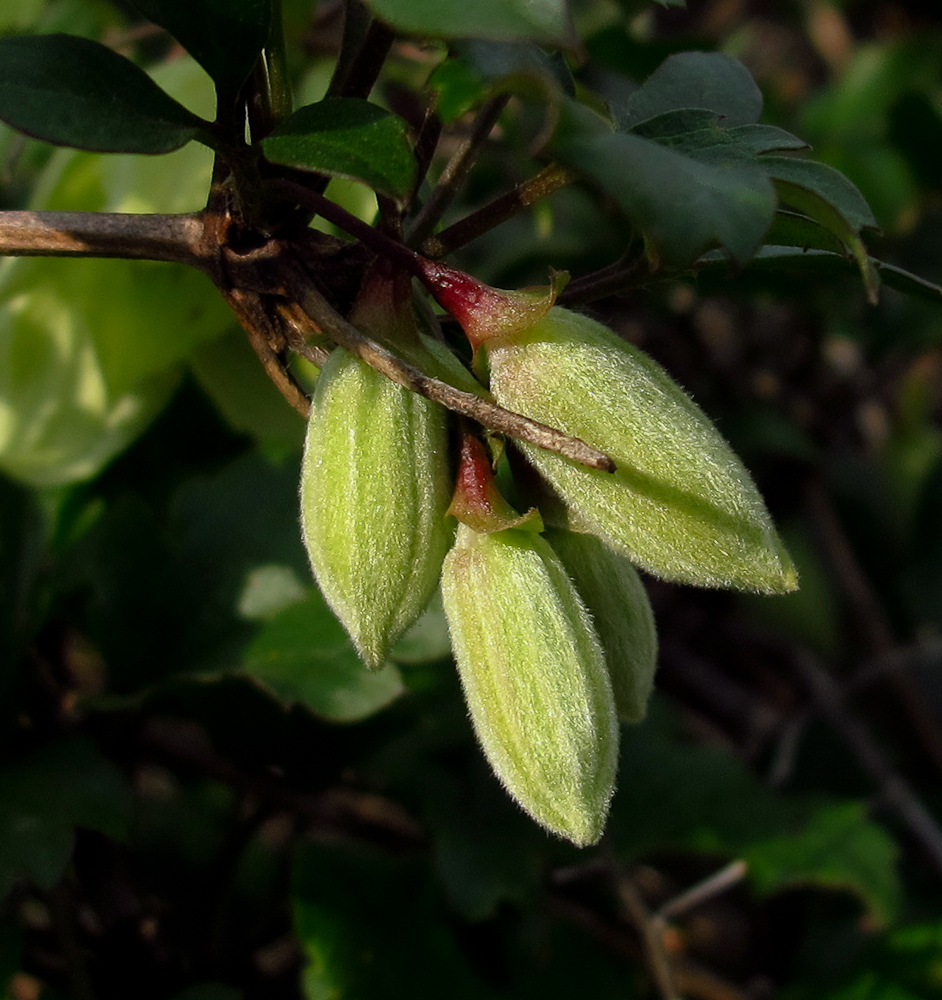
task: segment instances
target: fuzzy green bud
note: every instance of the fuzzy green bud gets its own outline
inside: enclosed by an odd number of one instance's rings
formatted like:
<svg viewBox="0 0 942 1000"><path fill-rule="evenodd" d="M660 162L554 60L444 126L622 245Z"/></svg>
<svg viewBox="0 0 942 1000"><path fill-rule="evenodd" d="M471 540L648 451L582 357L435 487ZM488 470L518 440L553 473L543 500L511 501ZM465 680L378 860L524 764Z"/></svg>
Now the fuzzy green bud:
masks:
<svg viewBox="0 0 942 1000"><path fill-rule="evenodd" d="M368 667L377 668L383 665L390 645L422 612L436 589L440 568L452 536L445 514L451 497L452 478L449 467L446 410L394 383L339 347L331 355L318 377L306 439L301 478L302 532L314 573L328 603L344 625Z"/></svg>
<svg viewBox="0 0 942 1000"><path fill-rule="evenodd" d="M596 842L601 836L614 783L618 741L617 719L604 654L587 612L557 555L541 536L531 531L512 529L483 534L463 524L443 569L442 590L454 651L475 731L493 770L517 802L541 825L580 846Z"/></svg>
<svg viewBox="0 0 942 1000"><path fill-rule="evenodd" d="M544 536L559 557L593 619L595 629L604 650L618 715L623 722L636 723L644 719L653 686L657 660L657 638L654 616L645 587L633 565L624 556L610 548L595 536L550 528Z"/></svg>
<svg viewBox="0 0 942 1000"><path fill-rule="evenodd" d="M501 405L560 429L608 453L617 464L614 475L589 468L522 441L519 446L564 503L570 527L594 533L656 576L687 583L777 593L796 588L796 572L776 533L763 502L747 471L708 418L658 364L596 321L555 306L531 327L487 342L493 395Z"/></svg>

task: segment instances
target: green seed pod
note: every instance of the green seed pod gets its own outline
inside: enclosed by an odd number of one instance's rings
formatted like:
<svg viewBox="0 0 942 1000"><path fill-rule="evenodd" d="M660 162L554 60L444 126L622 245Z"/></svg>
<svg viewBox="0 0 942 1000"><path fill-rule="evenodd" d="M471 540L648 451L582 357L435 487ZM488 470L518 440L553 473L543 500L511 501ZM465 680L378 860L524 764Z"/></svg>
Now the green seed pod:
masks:
<svg viewBox="0 0 942 1000"><path fill-rule="evenodd" d="M545 537L559 557L591 615L604 651L619 719L628 723L639 723L646 715L648 701L652 691L657 660L657 637L654 617L645 587L633 565L624 556L610 548L595 536L558 529L546 530Z"/></svg>
<svg viewBox="0 0 942 1000"><path fill-rule="evenodd" d="M422 613L437 585L441 564L453 535L445 516L451 496L452 478L449 468L446 412L443 408L396 385L358 359L338 348L333 352L318 377L308 428L300 482L303 536L315 576L330 606L345 626L367 665L375 669L383 665L390 645Z"/></svg>
<svg viewBox="0 0 942 1000"><path fill-rule="evenodd" d="M519 447L564 502L570 527L592 532L656 576L688 583L776 593L796 588L796 572L773 527L766 508L747 471L707 417L658 364L599 323L556 306L532 327L486 343L491 367L491 390L500 404L580 438L610 454L618 468L614 474L587 468L549 451L521 442Z"/></svg>
<svg viewBox="0 0 942 1000"><path fill-rule="evenodd" d="M515 529L482 534L460 524L455 545L444 562L442 593L463 688L477 736L495 773L518 803L541 825L582 847L597 841L602 832L613 788L619 735L612 692L602 650L589 616L557 556L541 535Z"/></svg>

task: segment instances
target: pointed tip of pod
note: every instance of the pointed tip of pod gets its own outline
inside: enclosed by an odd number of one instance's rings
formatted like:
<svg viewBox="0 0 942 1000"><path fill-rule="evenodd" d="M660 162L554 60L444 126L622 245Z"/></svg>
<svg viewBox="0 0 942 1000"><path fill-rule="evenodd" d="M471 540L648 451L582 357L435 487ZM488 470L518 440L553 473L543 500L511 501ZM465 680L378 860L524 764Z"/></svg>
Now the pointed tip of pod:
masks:
<svg viewBox="0 0 942 1000"><path fill-rule="evenodd" d="M799 578L797 569L781 539L775 534L769 545L770 552L776 557L775 565L762 575L754 588L757 592L772 595L780 595L796 591L799 587Z"/></svg>
<svg viewBox="0 0 942 1000"><path fill-rule="evenodd" d="M603 803L587 804L585 810L576 815L569 816L565 825L545 822L539 817L535 817L546 829L571 843L578 848L587 848L595 845L602 839L608 817L610 794Z"/></svg>
<svg viewBox="0 0 942 1000"><path fill-rule="evenodd" d="M556 553L539 534L513 529L483 535L461 524L454 548L446 559L442 579L443 600L461 680L474 728L489 763L509 794L538 824L581 847L597 842L603 831L614 786L619 734L614 699L602 648L585 607Z"/></svg>

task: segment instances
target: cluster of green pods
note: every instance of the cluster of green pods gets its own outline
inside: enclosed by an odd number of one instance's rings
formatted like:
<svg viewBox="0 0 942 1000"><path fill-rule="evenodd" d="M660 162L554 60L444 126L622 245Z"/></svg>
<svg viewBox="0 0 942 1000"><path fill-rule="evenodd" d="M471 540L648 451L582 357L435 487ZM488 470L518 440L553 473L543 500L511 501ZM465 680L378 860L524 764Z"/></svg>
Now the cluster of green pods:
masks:
<svg viewBox="0 0 942 1000"><path fill-rule="evenodd" d="M497 404L583 440L612 456L615 472L596 470L522 440L497 448L466 421L456 429L446 409L401 387L338 347L318 377L306 443L301 488L303 534L315 576L369 668L381 668L392 644L420 614L440 584L467 707L482 749L507 792L542 826L582 847L600 838L615 784L620 723L642 720L653 684L658 646L651 607L635 566L667 580L774 593L795 589L797 576L750 475L705 414L655 362L594 320L553 305L554 293L501 292L439 265L430 265L425 282L442 305L461 323L475 352L475 371ZM374 277L367 282L350 319L355 325L405 356L430 356L399 281Z"/></svg>

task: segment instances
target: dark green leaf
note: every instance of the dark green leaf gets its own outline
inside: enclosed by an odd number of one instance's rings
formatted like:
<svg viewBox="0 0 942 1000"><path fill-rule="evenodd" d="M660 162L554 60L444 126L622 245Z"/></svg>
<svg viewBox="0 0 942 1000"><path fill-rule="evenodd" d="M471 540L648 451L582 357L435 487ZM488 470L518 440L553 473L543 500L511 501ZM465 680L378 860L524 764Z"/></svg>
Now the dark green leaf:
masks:
<svg viewBox="0 0 942 1000"><path fill-rule="evenodd" d="M0 801L0 901L4 900L18 879L25 879L44 889L50 889L59 881L69 862L73 844L72 829L68 826L47 823L31 814L22 812L13 805Z"/></svg>
<svg viewBox="0 0 942 1000"><path fill-rule="evenodd" d="M378 16L397 29L415 34L443 38L478 38L495 41L532 41L547 44L572 44L573 36L566 0L477 0L473 3L466 0L370 0L370 4Z"/></svg>
<svg viewBox="0 0 942 1000"><path fill-rule="evenodd" d="M496 83L498 89L512 91L532 89L534 80L544 92L547 88L558 89L570 96L575 95L575 85L566 63L559 52L548 53L533 43L469 41L455 43L452 50L453 57L444 61L433 74L430 82L438 94L438 112L444 122L452 121L494 92Z"/></svg>
<svg viewBox="0 0 942 1000"><path fill-rule="evenodd" d="M774 182L780 198L783 202L803 212L830 231L849 249L857 261L870 301L875 303L879 286L879 278L868 257L860 233L865 228L877 229L877 224L867 203L856 187L840 172L820 162L778 156L767 156L761 161Z"/></svg>
<svg viewBox="0 0 942 1000"><path fill-rule="evenodd" d="M850 891L858 896L874 917L884 924L896 915L899 903L900 887L896 871L898 851L891 835L868 820L864 806L858 803L839 803L817 809L805 827L799 831L757 842L744 850L752 883L759 892L772 893L793 885L814 885Z"/></svg>
<svg viewBox="0 0 942 1000"><path fill-rule="evenodd" d="M64 34L0 39L0 118L20 131L47 142L99 152L159 154L169 152L200 136L205 123L171 98L137 66L97 42Z"/></svg>
<svg viewBox="0 0 942 1000"><path fill-rule="evenodd" d="M411 192L416 174L416 166L404 120L365 100L349 98L332 98L299 109L262 142L265 155L271 162L295 168L361 181L376 190L392 197L404 197Z"/></svg>
<svg viewBox="0 0 942 1000"><path fill-rule="evenodd" d="M672 848L745 857L750 863L750 876L759 890L772 892L797 883L849 890L859 897L874 916L883 921L895 913L900 889L892 837L865 816L863 805L853 802L836 802L811 796L781 796L760 783L738 759L717 750L691 745L675 734L656 700L646 723L625 732L622 751L622 772L625 776L613 803L610 832L619 849L636 857L648 851Z"/></svg>
<svg viewBox="0 0 942 1000"><path fill-rule="evenodd" d="M476 39L457 43L454 47L454 52L473 67L482 78L492 81L518 75L532 76L550 80L564 92L571 96L575 95L575 85L568 67L558 52L548 53L535 44L524 42L487 42Z"/></svg>
<svg viewBox="0 0 942 1000"><path fill-rule="evenodd" d="M616 117L620 128L625 129L668 111L693 108L705 109L723 117L728 127L757 122L762 110L762 95L748 70L738 61L719 53L686 52L670 56L623 105L616 109Z"/></svg>
<svg viewBox="0 0 942 1000"><path fill-rule="evenodd" d="M769 156L763 158L762 162L779 189L783 201L821 221L839 219L834 225L857 233L866 228L877 229L877 223L869 206L857 188L842 173L827 165L816 161L789 157Z"/></svg>
<svg viewBox="0 0 942 1000"><path fill-rule="evenodd" d="M199 62L220 88L233 96L251 71L260 52L267 42L272 18L271 0L131 0L145 17L166 29Z"/></svg>
<svg viewBox="0 0 942 1000"><path fill-rule="evenodd" d="M684 267L710 246L721 245L740 263L749 260L760 245L775 211L775 194L767 175L759 165L735 158L713 163L698 160L636 135L608 133L561 144L558 148L559 159L589 178L616 201L631 222L644 233L665 263Z"/></svg>
<svg viewBox="0 0 942 1000"><path fill-rule="evenodd" d="M487 987L461 948L428 870L409 858L399 859L389 853L343 845L330 849L311 843L296 854L294 897L295 933L307 960L302 976L304 995L310 998L369 998L403 996L415 1000L440 1000L444 993L452 1000L495 1000L505 992Z"/></svg>
<svg viewBox="0 0 942 1000"><path fill-rule="evenodd" d="M886 285L906 294L929 301L937 305L942 304L942 287L895 265L871 259Z"/></svg>
<svg viewBox="0 0 942 1000"><path fill-rule="evenodd" d="M795 150L807 147L803 141L783 130L772 126L756 125L744 125L727 128L721 116L704 109L679 109L658 115L633 127L629 132L707 162L717 162L732 159L752 161L760 154L778 150Z"/></svg>
<svg viewBox="0 0 942 1000"><path fill-rule="evenodd" d="M317 591L313 590L306 599L283 610L267 623L245 652L243 668L286 702L300 702L322 717L339 721L355 721L369 716L387 705L403 691L401 676L396 668L390 665L377 672L370 672L363 665L345 631Z"/></svg>
<svg viewBox="0 0 942 1000"><path fill-rule="evenodd" d="M29 878L47 889L60 878L71 853L73 827L77 826L100 831L114 838L125 836L130 815L131 797L130 789L121 773L89 743L80 738L67 738L47 745L21 760L9 763L0 768L0 896L4 896L16 878Z"/></svg>
<svg viewBox="0 0 942 1000"><path fill-rule="evenodd" d="M816 249L843 255L846 251L843 243L830 231L809 217L785 210L779 210L776 214L772 225L765 238L770 246L795 247L805 250Z"/></svg>

